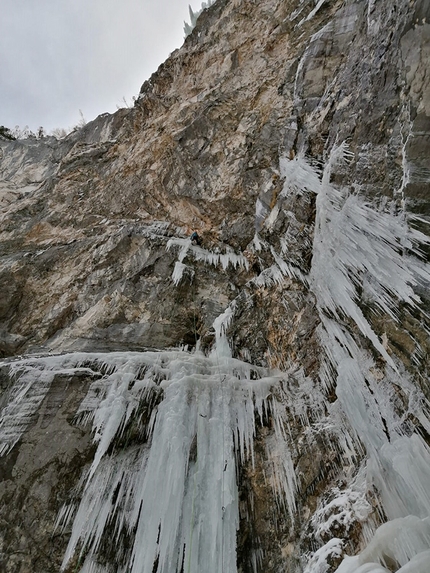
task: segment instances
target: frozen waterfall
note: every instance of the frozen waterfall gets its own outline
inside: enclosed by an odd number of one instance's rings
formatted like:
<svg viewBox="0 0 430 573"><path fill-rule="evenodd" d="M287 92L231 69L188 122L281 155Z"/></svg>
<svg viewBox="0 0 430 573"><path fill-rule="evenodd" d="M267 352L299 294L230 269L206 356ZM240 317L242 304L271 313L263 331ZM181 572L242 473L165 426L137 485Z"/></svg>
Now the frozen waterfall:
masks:
<svg viewBox="0 0 430 573"><path fill-rule="evenodd" d="M289 259L287 229L276 247L256 234L248 250L265 261L266 267L248 281L253 288L274 289L288 281L296 281L313 294L318 314L321 352L319 379L306 378L299 364L291 363L288 371L274 371L234 358L227 337L228 326L234 324L238 300L233 300L214 322L215 344L210 352L182 349L148 352L81 353L23 358L5 363L13 380L0 420L0 455L6 455L19 441L58 374L86 373L92 381L75 417L75 425L91 428L95 449L94 458L57 517L57 532L71 533L62 569L74 562L81 573L212 573L237 571L236 540L240 520L238 475L243 464L254 465L257 425L271 426L264 445L276 507L294 523L298 508L297 479L294 463L300 450L318 439L335 453L334 470L348 479L348 486L337 485L320 497L308 524L314 536L314 551L302 557L305 573L327 573L329 559L342 560L337 573L427 573L430 556L430 449L422 435L430 432L430 406L414 381L374 327L373 318L380 315L396 324L400 302L420 314L424 330L426 320L417 291L430 285L430 272L419 248L430 239L410 226L405 212L397 216L393 206L386 205L378 211L357 195L333 184L330 174L340 164L346 166L352 155L344 143L333 150L323 170L312 166L303 155L280 161L284 186L267 219L271 226L282 213L282 198L298 191L316 195L316 218L311 269L308 275ZM231 266L250 270L246 256L232 251L212 252L179 237L170 239L166 247L180 249L171 279L176 286L186 277L194 281L194 262L213 265L223 272ZM344 541L354 524L360 524L362 552L350 558ZM292 442L290 427L292 422L302 431L300 444ZM371 515L377 507L379 521ZM261 209L257 204L256 213L262 219ZM116 559L109 561L110 550Z"/></svg>
<svg viewBox="0 0 430 573"><path fill-rule="evenodd" d="M228 310L216 322L217 343L209 357L198 351L191 353L184 350L140 353L78 354L20 360L12 364L17 376L16 388L10 408L17 422L11 423L11 417L4 418L0 436L4 450L13 446L49 386L44 381L53 379L55 373L84 369L95 378L76 415L76 424L91 424L97 449L92 463L70 501L60 511L56 527L60 531L72 524L71 536L63 564L64 569L77 551L83 560L81 572L100 572L97 555L109 535L114 536L116 546L121 547L126 536L134 539L130 551L124 550L120 571L136 573L168 572L193 571L236 571L236 534L239 524L237 475L239 465L249 459L253 464L255 424L273 416L277 437L284 444L272 461L277 467L276 493L282 505L294 512L295 478L287 441L285 409L276 406L272 388L280 385L285 376L233 359L224 335L225 324L232 315ZM29 396L29 378L38 390L38 401Z"/></svg>

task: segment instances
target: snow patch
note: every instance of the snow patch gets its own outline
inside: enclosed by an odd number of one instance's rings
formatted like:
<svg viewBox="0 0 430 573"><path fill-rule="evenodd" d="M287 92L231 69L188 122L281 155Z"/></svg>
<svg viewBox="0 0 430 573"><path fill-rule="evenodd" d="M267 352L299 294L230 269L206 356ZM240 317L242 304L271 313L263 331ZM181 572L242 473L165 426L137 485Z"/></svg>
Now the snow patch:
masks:
<svg viewBox="0 0 430 573"><path fill-rule="evenodd" d="M328 559L341 557L343 553L343 541L337 538L333 538L316 552L314 554L305 568L303 573L327 573L331 567L328 563Z"/></svg>

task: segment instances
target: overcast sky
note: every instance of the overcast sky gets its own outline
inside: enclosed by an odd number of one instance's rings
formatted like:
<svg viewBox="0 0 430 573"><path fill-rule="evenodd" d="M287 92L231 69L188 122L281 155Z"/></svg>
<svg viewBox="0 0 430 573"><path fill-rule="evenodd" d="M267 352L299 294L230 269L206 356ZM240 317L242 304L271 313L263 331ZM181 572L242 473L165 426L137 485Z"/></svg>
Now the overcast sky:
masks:
<svg viewBox="0 0 430 573"><path fill-rule="evenodd" d="M125 107L123 97L131 104L132 96L137 95L142 84L172 52L183 44L183 21L188 19L188 3L196 11L201 5L201 0L0 0L0 124L13 129L17 124L22 128L27 125L35 132L40 125L49 131L55 128L68 128L80 122L80 109L87 122L104 112L114 112L119 107Z"/></svg>

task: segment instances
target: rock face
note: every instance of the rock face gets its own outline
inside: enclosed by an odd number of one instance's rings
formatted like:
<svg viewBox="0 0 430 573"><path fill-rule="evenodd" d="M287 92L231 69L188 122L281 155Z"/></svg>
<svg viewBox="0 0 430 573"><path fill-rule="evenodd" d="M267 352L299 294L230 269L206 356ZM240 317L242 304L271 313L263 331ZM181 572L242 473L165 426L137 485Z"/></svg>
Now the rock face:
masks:
<svg viewBox="0 0 430 573"><path fill-rule="evenodd" d="M430 482L428 358L430 175L430 9L426 0L318 0L219 0L200 15L195 30L143 86L134 108L103 115L63 139L10 141L0 138L0 355L4 360L0 376L0 569L8 573L69 571L91 572L274 571L306 572L423 571L430 551ZM190 244L193 230L202 238L201 246ZM176 529L171 511L180 497ZM165 450L179 438L182 447Z"/></svg>

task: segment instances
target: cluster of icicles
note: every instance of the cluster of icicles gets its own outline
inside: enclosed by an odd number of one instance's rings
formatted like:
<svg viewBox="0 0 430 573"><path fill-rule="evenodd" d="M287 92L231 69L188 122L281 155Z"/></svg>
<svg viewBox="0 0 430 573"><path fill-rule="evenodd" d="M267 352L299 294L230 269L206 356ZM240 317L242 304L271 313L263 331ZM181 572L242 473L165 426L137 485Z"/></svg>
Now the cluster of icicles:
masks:
<svg viewBox="0 0 430 573"><path fill-rule="evenodd" d="M7 453L16 443L46 394L55 375L81 372L95 378L78 410L75 423L91 424L97 448L92 464L84 474L72 500L61 509L56 526L58 532L73 527L63 563L64 569L78 550L81 560L80 573L122 572L151 573L156 569L159 573L214 571L236 571L236 535L239 524L237 473L238 465L249 459L253 463L256 416L262 422L270 415L275 423L276 442L285 446L269 453L274 473L273 487L281 505L293 515L295 487L294 471L286 441L285 410L272 396L273 386L281 386L283 376L232 358L224 333L225 325L232 315L229 309L214 322L217 340L216 347L208 357L198 351L175 350L160 352L92 354L83 353L18 360L9 366L17 379L3 416L0 438L2 452ZM99 556L108 530L110 544L117 549L116 565L101 566ZM131 549L118 556L124 535L134 539Z"/></svg>
<svg viewBox="0 0 430 573"><path fill-rule="evenodd" d="M78 552L85 558L80 573L111 573L110 565L101 566L99 556L108 529L112 545L120 547L124 536L134 540L118 559L115 573L236 572L236 535L239 524L237 469L246 459L253 463L255 426L270 415L274 434L266 442L267 458L273 466L271 480L280 511L287 511L294 523L296 483L287 422L292 417L301 422L307 441L319 433L337 450L350 485L343 490L336 488L319 505L311 521L320 550L303 558L305 573L327 573L330 559L344 556L337 573L427 573L430 560L430 450L410 420L411 416L430 434L430 411L427 401L374 331L359 306L360 295L395 322L399 300L417 309L420 304L415 288L430 284L429 268L420 257L419 244L430 242L427 237L410 228L406 217L393 214L387 209L377 212L357 197L331 184L330 172L337 163L348 160L349 152L344 144L333 150L323 172L319 172L301 156L280 162L285 187L267 219L272 224L279 215L285 195L299 191L317 194L317 211L311 272L306 276L288 261L288 231L280 238L281 252L256 235L251 247L257 255L262 249L271 254L274 263L252 280L254 285L269 288L288 279L300 280L314 293L320 318L319 334L323 353L319 382L305 377L297 364L290 373L272 372L233 358L225 334L226 324L234 319L235 302L215 321L216 344L211 354L185 350L137 353L81 354L35 358L10 363L18 378L2 416L0 431L0 455L14 446L49 389L55 374L83 369L96 377L77 413L77 423L92 423L97 450L92 464L83 477L71 502L63 507L56 526L61 530L73 526L63 566ZM230 264L248 267L244 255L212 253L184 239L172 239L167 246L180 248L172 279L178 285L186 271L192 280L193 269L182 262L188 257L225 268ZM339 525L347 533L355 522L361 522L365 549L356 557L344 557L345 539L334 537L327 543L322 540ZM368 492L375 489L388 522L375 530ZM361 345L356 332L368 339L384 362L383 368ZM337 400L329 401L324 393L334 387ZM125 448L129 436L141 436ZM412 360L419 360L419 342Z"/></svg>
<svg viewBox="0 0 430 573"><path fill-rule="evenodd" d="M345 144L334 148L321 174L299 155L292 161L282 160L281 169L286 181L283 193L311 191L316 194L316 218L312 267L307 282L315 296L320 317L320 341L325 354L320 373L320 380L326 388L335 387L337 401L328 406L327 426L335 419L342 424L344 433L343 452L344 463L362 447L367 455L349 488L342 492L335 491L325 508L323 501L312 520L317 538L321 531L335 531L338 526L348 528L354 520L368 526L370 509L362 497L374 487L377 491L387 522L374 531L363 528L364 542L368 541L367 547L356 557L344 557L336 573L428 573L430 564L430 449L409 419L411 415L416 417L424 432L430 433L430 406L399 362L390 355L359 306L359 300L365 300L374 310L396 322L400 303L405 303L416 310L420 308L420 299L416 292L417 287L428 289L430 282L430 268L421 254L420 246L430 243L429 237L410 227L406 212L396 215L394 208L375 210L358 196L332 184L331 174L336 165L350 161L352 155ZM312 556L305 569L305 573L327 573L329 560L343 556L344 539L334 537ZM350 327L351 321L386 363L382 369L368 351L361 348L359 339ZM418 364L422 348L415 339L415 354L410 357ZM428 318L421 309L421 328L428 333ZM408 183L405 176L398 194L401 201L404 186Z"/></svg>
<svg viewBox="0 0 430 573"><path fill-rule="evenodd" d="M175 263L172 279L176 287L181 281L186 274L189 279L193 279L194 271L191 266L184 264L183 260L191 255L197 261L201 261L208 264L216 266L220 264L225 271L230 264L233 268L240 267L248 269L249 263L244 255L234 253L231 249L226 251L225 253L213 252L196 245L193 245L191 239L173 238L168 241L167 246L168 250L173 247L179 247L179 252L178 259Z"/></svg>

